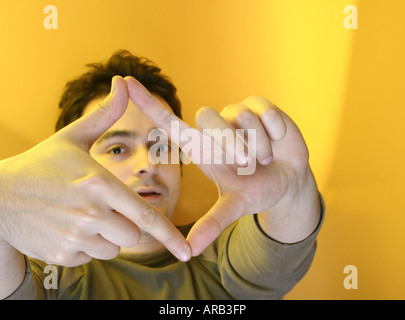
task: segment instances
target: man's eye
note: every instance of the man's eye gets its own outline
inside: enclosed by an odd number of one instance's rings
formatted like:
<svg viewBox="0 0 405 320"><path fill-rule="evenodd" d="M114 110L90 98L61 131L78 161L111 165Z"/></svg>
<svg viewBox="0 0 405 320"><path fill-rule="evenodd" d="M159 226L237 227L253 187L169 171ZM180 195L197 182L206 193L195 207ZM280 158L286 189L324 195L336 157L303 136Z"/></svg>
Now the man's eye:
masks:
<svg viewBox="0 0 405 320"><path fill-rule="evenodd" d="M166 152L170 150L170 146L166 144L159 144L161 145L157 145L156 149L158 150L156 151L162 152Z"/></svg>
<svg viewBox="0 0 405 320"><path fill-rule="evenodd" d="M125 152L124 148L120 147L115 147L111 148L108 152L108 153L116 155L118 155L124 152Z"/></svg>

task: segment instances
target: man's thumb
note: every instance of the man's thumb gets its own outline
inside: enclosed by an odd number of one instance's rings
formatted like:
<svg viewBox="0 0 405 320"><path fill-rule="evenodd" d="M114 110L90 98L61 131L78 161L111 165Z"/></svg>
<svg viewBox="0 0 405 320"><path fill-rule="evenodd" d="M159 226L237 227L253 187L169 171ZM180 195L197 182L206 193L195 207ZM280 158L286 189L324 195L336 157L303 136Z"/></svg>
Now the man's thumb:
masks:
<svg viewBox="0 0 405 320"><path fill-rule="evenodd" d="M115 76L112 80L111 90L108 96L89 112L77 120L67 126L59 132L64 137L80 147L88 151L97 139L113 125L124 113L128 104L129 95L126 82L121 76Z"/></svg>
<svg viewBox="0 0 405 320"><path fill-rule="evenodd" d="M238 206L238 202L230 196L219 197L219 198L210 210L194 224L189 233L187 239L192 249L192 256L199 256L224 230L229 225L238 219L243 214L241 206Z"/></svg>

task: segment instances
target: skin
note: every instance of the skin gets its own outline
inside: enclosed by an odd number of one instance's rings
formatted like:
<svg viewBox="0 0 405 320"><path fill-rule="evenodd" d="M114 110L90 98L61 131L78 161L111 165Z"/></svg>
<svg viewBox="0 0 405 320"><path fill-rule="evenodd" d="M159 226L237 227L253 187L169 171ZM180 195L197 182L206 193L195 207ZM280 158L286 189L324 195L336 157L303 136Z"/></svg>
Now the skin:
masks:
<svg viewBox="0 0 405 320"><path fill-rule="evenodd" d="M126 111L122 117L98 139L90 149L90 155L99 163L125 184L140 195L171 221L173 217L180 193L181 172L180 164L154 164L149 161L148 156L149 149L153 146L161 148L161 153L167 153L169 157L171 152L170 145L165 143L160 143L148 138L149 133L156 127L129 99ZM129 248L121 248L121 252L132 253L148 253L161 250L165 247L145 230L141 230L141 237L136 246ZM105 97L92 100L85 109L84 114L91 112ZM154 96L167 110L171 110L169 104L158 96ZM150 194L154 192L159 194Z"/></svg>
<svg viewBox="0 0 405 320"><path fill-rule="evenodd" d="M233 164L203 164L200 153L192 156L203 172L217 185L219 196L215 204L192 228L187 238L191 246L193 255L199 255L228 225L247 214L258 213L258 221L263 231L270 237L284 243L294 243L303 240L313 232L319 223L321 211L316 182L308 164L309 156L305 142L297 126L286 114L264 97L250 97L239 103L225 107L221 113L209 107L200 109L196 115L197 130L191 127L168 110L136 80L130 76L126 78L130 98L156 126L169 132L173 122L177 120L181 135L186 130L193 131L195 136L201 136L196 142L204 141L202 129L254 129L258 137L253 154L249 149L249 155L257 160L256 171L250 175L239 175L237 168L244 165L242 160ZM181 148L186 144L175 136L171 136L174 141ZM242 155L234 151L235 159L242 159ZM239 139L235 132L235 140Z"/></svg>
<svg viewBox="0 0 405 320"><path fill-rule="evenodd" d="M118 255L121 247L133 247L139 242L141 235L140 229L146 230L180 260L187 261L191 256L191 249L184 238L163 213L128 187L90 156L90 148L126 111L129 97L126 81L121 77L113 77L111 94L90 112L26 152L11 158L0 161L0 298L5 298L19 286L24 277L25 271L24 255L53 264L67 266L75 266L87 263L92 259L111 259Z"/></svg>
<svg viewBox="0 0 405 320"><path fill-rule="evenodd" d="M297 243L309 236L318 225L321 211L317 187L308 162L308 150L299 129L286 114L263 97L250 97L239 103L225 107L220 113L209 107L200 109L196 115L197 128L193 128L173 114L163 100L149 93L141 84L131 77L122 78L117 76L113 79L111 93L101 102L93 101L83 117L21 155L0 161L0 298L6 297L18 287L24 276L24 255L58 265L75 266L89 262L92 258L113 259L123 247L135 252L159 252L163 246L184 262L199 254L232 222L248 214L256 213L261 229L271 238L286 243ZM172 121L177 121L181 133L190 130L198 137L192 144L199 144L203 139L203 129L231 129L237 139L244 140L235 133L236 129L255 129L258 143L248 150L250 159L256 161L256 168L252 175L239 175L237 169L245 166L243 151L230 151L237 161L229 164L199 164L200 168L218 187L218 199L214 206L194 225L186 240L171 222L179 191L180 169L178 164L151 165L146 159L148 145L145 136L146 131L156 127L170 133ZM115 150L103 148L108 139L101 139L110 130L129 131L138 130L137 138L129 139L126 146L118 145ZM155 183L161 192L159 197L138 195L139 189ZM173 143L184 149L185 143L173 135ZM202 154L193 154L190 159L197 162ZM125 148L135 152L124 153ZM118 150L121 157L116 158Z"/></svg>

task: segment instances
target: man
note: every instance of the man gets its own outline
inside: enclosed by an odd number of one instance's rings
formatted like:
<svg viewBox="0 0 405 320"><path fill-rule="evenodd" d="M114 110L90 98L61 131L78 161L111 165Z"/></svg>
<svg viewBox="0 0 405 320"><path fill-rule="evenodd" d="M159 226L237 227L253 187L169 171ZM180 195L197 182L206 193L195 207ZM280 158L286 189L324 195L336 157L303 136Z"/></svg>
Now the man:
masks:
<svg viewBox="0 0 405 320"><path fill-rule="evenodd" d="M102 299L280 299L305 275L313 259L322 210L316 184L308 164L308 152L299 130L290 118L265 98L251 97L238 104L227 106L220 114L210 108L200 109L196 116L198 129L193 129L181 120L180 106L174 87L151 62L133 56L128 52L122 51L113 55L106 65L92 65L89 72L68 84L61 101L62 114L58 121L56 134L26 153L0 162L2 191L0 225L0 248L1 296L11 298ZM181 165L175 161L167 163L153 161L153 157L176 159L177 146L186 150L190 145L180 138L186 134L197 138L191 146L204 145L200 152L186 153L218 187L219 197L214 206L193 226L175 228L171 223L180 191ZM239 129L255 131L256 144L247 143L249 150L222 150L215 134L206 139L207 134L215 129L232 131L234 140L244 144L244 137L237 134ZM232 154L230 162L201 161L208 146L214 150ZM49 263L58 265L56 283L46 286L46 268ZM164 132L170 135L169 141L151 138L150 132ZM245 175L237 174L253 160L256 170Z"/></svg>

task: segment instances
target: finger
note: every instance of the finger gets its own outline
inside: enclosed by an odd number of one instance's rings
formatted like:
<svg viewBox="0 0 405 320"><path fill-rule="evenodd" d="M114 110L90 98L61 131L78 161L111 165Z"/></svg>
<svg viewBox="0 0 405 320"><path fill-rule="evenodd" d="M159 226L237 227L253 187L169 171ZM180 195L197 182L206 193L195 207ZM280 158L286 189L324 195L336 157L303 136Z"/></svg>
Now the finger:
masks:
<svg viewBox="0 0 405 320"><path fill-rule="evenodd" d="M123 244L120 241L128 242L135 241L139 234L139 228L147 232L159 241L180 260L184 261L190 258L191 254L188 243L178 229L157 209L131 189L124 184L115 176L107 171L103 171L102 175L94 174L85 178L78 180L74 186L77 190L75 191L85 190L86 197L92 199L96 199L99 208L104 208L108 209L108 213L104 212L98 213L98 208L92 209L96 214L89 214L84 219L90 221L97 220L91 231L99 233L99 226L100 220L103 220L103 216L110 214L111 210L120 214L138 227L133 229L119 220L119 225L111 228L109 232L110 237L120 237L119 226L123 226L128 229L128 232L135 232L132 236L127 236L122 239L114 240L115 244ZM90 209L85 207L84 212L88 213ZM92 216L101 215L101 218L93 218ZM92 224L85 220L85 224L90 225ZM118 232L116 236L113 235L114 231ZM104 231L102 234L108 237ZM102 194L102 199L98 196ZM118 214L115 218L119 218Z"/></svg>
<svg viewBox="0 0 405 320"><path fill-rule="evenodd" d="M282 139L286 135L287 131L287 126L278 107L274 105L268 100L262 97L252 96L242 101L242 104L246 105L258 115L266 131L270 138L274 141L278 141Z"/></svg>
<svg viewBox="0 0 405 320"><path fill-rule="evenodd" d="M121 243L136 243L139 239L139 230L125 218L113 212L109 212L93 205L91 208L87 208L87 210L77 209L66 215L67 220L65 221L64 228L61 233L62 235L60 246L63 250L56 250L55 253L58 258L68 260L72 257L77 258L75 253L82 252L93 258L102 259L111 259L118 255ZM133 239L136 234L136 242L128 242L128 239ZM57 243L57 241L52 242Z"/></svg>
<svg viewBox="0 0 405 320"><path fill-rule="evenodd" d="M186 240L177 228L173 225L171 221L155 208L153 208L147 204L144 208L135 213L132 219L141 229L151 235L167 248L167 249L181 261L187 261L191 256L191 250Z"/></svg>
<svg viewBox="0 0 405 320"><path fill-rule="evenodd" d="M272 160L273 156L272 148L270 139L266 132L266 131L257 115L247 106L243 104L237 104L226 107L220 114L236 128L241 129L244 134L249 138L249 133L255 133L255 140L247 142L249 153L262 164L265 165L269 164Z"/></svg>
<svg viewBox="0 0 405 320"><path fill-rule="evenodd" d="M69 252L68 255L65 251L59 250L51 250L43 251L43 247L38 250L38 248L31 249L19 249L20 252L29 257L38 260L45 261L49 265L57 265L69 267L73 267L85 264L91 261L93 257L89 256L89 255L82 251L78 252Z"/></svg>
<svg viewBox="0 0 405 320"><path fill-rule="evenodd" d="M122 188L112 187L106 199L110 207L119 212L143 230L151 235L160 242L175 256L182 261L186 261L190 259L191 255L191 250L186 240L179 230L175 227L171 221L166 217L155 207L131 190L127 188Z"/></svg>
<svg viewBox="0 0 405 320"><path fill-rule="evenodd" d="M37 259L35 255L29 257L31 257L35 259L43 260L49 265L56 265L68 267L74 267L86 264L91 261L93 257L82 251L78 251L80 252L69 253L63 252L58 252L54 254L50 255L47 256L50 258L38 258Z"/></svg>
<svg viewBox="0 0 405 320"><path fill-rule="evenodd" d="M105 260L109 260L114 258L118 255L120 251L120 247L102 237L102 236L98 234L93 236L86 241L83 241L84 247L81 252L83 252L89 256L98 259Z"/></svg>
<svg viewBox="0 0 405 320"><path fill-rule="evenodd" d="M104 238L121 247L130 248L136 245L139 241L141 236L141 232L138 227L123 215L115 210L111 210L112 217L110 220L111 223L105 224L99 229L100 235ZM111 224L115 226L115 228L110 228Z"/></svg>
<svg viewBox="0 0 405 320"><path fill-rule="evenodd" d="M80 190L86 190L81 194L85 194L87 198L93 199L98 206L107 210L119 213L138 227L146 231L159 241L180 260L185 261L189 259L191 255L190 249L188 243L178 229L156 208L123 183L111 173L103 169L102 174L93 173L76 181L73 186L80 195ZM127 232L134 232L132 236L128 236L119 239L123 234L118 227L112 227L111 231L104 231L103 235L108 238L115 237L114 243L121 244L128 243L124 246L130 246L131 241L135 241L139 235L138 228L131 228L127 225L119 222L120 225L129 228ZM118 232L116 236L113 235L114 229ZM89 217L85 217L91 221L91 213ZM109 232L109 237L105 232ZM100 194L104 196L101 199ZM93 210L97 211L97 207ZM99 233L99 229L95 230ZM90 210L86 208L83 210Z"/></svg>
<svg viewBox="0 0 405 320"><path fill-rule="evenodd" d="M143 86L142 84L132 77L126 77L125 80L127 81L129 97L140 110L155 124L157 128L165 130L170 136L170 132L172 127L172 122L178 122L180 134L183 130L192 129L192 128L170 111ZM172 140L179 145L179 138L178 136L176 140ZM173 139L177 137L172 137L171 137Z"/></svg>
<svg viewBox="0 0 405 320"><path fill-rule="evenodd" d="M243 166L251 160L245 156L244 137L242 137L236 132L233 129L225 119L219 115L215 109L209 107L205 107L198 110L196 114L196 122L199 129L203 130L204 134L208 134L215 142L227 155L226 162L228 164L236 163ZM223 143L225 137L225 144Z"/></svg>
<svg viewBox="0 0 405 320"><path fill-rule="evenodd" d="M98 234L113 244L119 247L129 248L134 246L140 241L141 233L139 229L134 223L118 212L114 210L110 210L106 209L102 211L99 208L97 215L97 221L91 221L86 229L91 233Z"/></svg>
<svg viewBox="0 0 405 320"><path fill-rule="evenodd" d="M238 204L237 199L233 199L230 197L224 196L219 198L212 208L201 218L196 222L188 234L187 239L191 247L193 256L198 256L223 232L225 228L242 216L241 208Z"/></svg>
<svg viewBox="0 0 405 320"><path fill-rule="evenodd" d="M119 76L115 76L112 80L111 92L104 101L99 104L90 112L69 125L62 129L59 134L64 136L71 141L83 149L88 151L95 141L117 121L125 112L128 102L128 90L125 80Z"/></svg>
<svg viewBox="0 0 405 320"><path fill-rule="evenodd" d="M197 164L202 164L203 152L206 146L205 143L207 142L204 138L202 133L190 126L174 114L157 99L138 81L132 77L126 77L125 80L127 81L129 97L138 108L154 123L157 128L165 131L173 142L182 149L190 160Z"/></svg>

